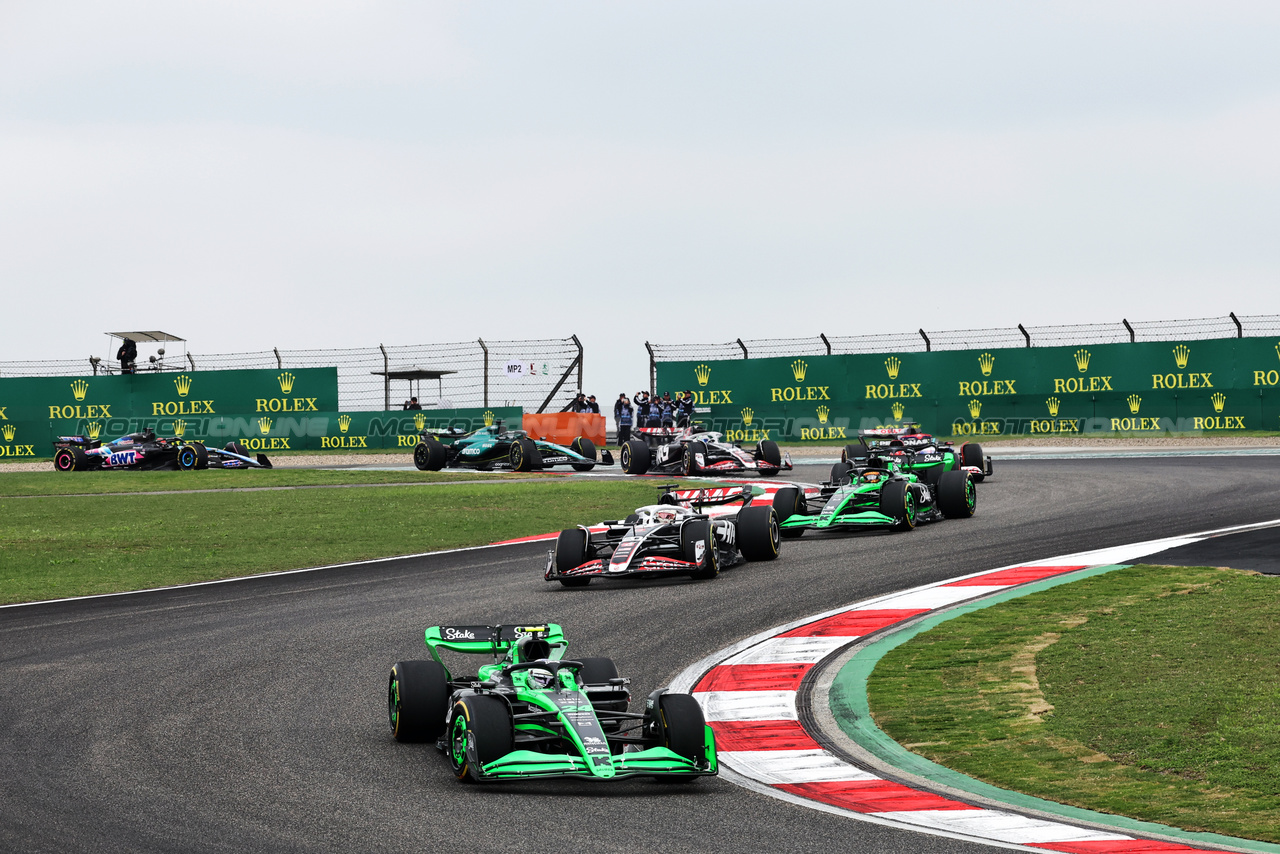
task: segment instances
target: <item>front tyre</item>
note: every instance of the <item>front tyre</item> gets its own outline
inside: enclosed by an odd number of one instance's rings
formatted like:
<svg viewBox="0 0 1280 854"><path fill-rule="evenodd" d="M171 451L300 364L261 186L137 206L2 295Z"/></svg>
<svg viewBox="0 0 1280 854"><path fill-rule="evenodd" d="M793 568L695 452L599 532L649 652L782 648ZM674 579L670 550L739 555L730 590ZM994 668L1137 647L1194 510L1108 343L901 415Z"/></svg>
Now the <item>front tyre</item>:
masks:
<svg viewBox="0 0 1280 854"><path fill-rule="evenodd" d="M680 530L682 553L685 561L698 564L698 568L691 572L691 577L701 580L715 579L719 572L719 558L711 522L704 519L695 519L684 524Z"/></svg>
<svg viewBox="0 0 1280 854"><path fill-rule="evenodd" d="M748 561L765 561L774 559L779 555L780 541L780 534L777 515L772 506L751 506L740 511L737 518L737 542L743 558Z"/></svg>
<svg viewBox="0 0 1280 854"><path fill-rule="evenodd" d="M576 569L588 560L589 534L580 528L563 530L558 536L554 559L556 573L562 576L557 579L564 587L586 587L590 582L590 577L563 577L563 573Z"/></svg>
<svg viewBox="0 0 1280 854"><path fill-rule="evenodd" d="M684 454L683 469L685 476L691 476L697 474L700 470L700 466L698 462L698 456L700 454L704 463L707 458L708 451L704 442L698 441L692 441L686 444Z"/></svg>
<svg viewBox="0 0 1280 854"><path fill-rule="evenodd" d="M975 467L981 472L985 472L985 456L981 445L977 443L963 443L960 448L960 455L961 465ZM980 474L973 475L974 482L981 483L985 478L985 474Z"/></svg>
<svg viewBox="0 0 1280 854"><path fill-rule="evenodd" d="M796 515L807 515L808 509L804 494L800 488L791 486L781 488L773 495L772 508L776 513L779 524ZM804 528L780 528L780 535L785 538L799 538L803 534Z"/></svg>
<svg viewBox="0 0 1280 854"><path fill-rule="evenodd" d="M973 481L968 472L961 470L955 470L942 474L938 482L938 507L946 518L969 518L973 516L976 508L976 491Z"/></svg>
<svg viewBox="0 0 1280 854"><path fill-rule="evenodd" d="M410 742L436 739L444 732L450 694L450 688L444 667L436 661L409 660L397 662L392 668L388 685L388 714L392 735L399 742Z"/></svg>
<svg viewBox="0 0 1280 854"><path fill-rule="evenodd" d="M591 439L584 436L579 436L570 444L570 449L581 456L593 462L590 463L580 462L570 463L574 470L583 472L593 470L598 457L596 447Z"/></svg>
<svg viewBox="0 0 1280 854"><path fill-rule="evenodd" d="M780 450L776 442L772 440L761 440L757 445L755 453L756 459L780 468L782 463L782 459ZM761 471L762 474L770 475L778 473L776 471Z"/></svg>
<svg viewBox="0 0 1280 854"><path fill-rule="evenodd" d="M648 471L651 459L649 446L643 440L631 439L620 449L620 466L622 471L627 474L640 475L644 474Z"/></svg>
<svg viewBox="0 0 1280 854"><path fill-rule="evenodd" d="M184 471L195 470L198 464L198 456L194 447L190 445L184 445L179 449L177 457L177 465L179 469Z"/></svg>
<svg viewBox="0 0 1280 854"><path fill-rule="evenodd" d="M697 701L689 694L665 693L658 698L658 703L656 727L660 745L695 764L702 765L706 762L705 717ZM689 782L698 778L691 776L674 776L656 778L664 782Z"/></svg>
<svg viewBox="0 0 1280 854"><path fill-rule="evenodd" d="M880 512L896 520L895 530L910 530L915 527L916 513L916 504L914 495L909 488L908 481L891 481L883 487L880 496Z"/></svg>
<svg viewBox="0 0 1280 854"><path fill-rule="evenodd" d="M461 698L454 704L448 733L448 755L456 777L465 782L476 782L479 778L478 769L473 768L468 753L469 746L481 765L492 762L511 752L514 744L514 732L508 704L494 695L474 695Z"/></svg>
<svg viewBox="0 0 1280 854"><path fill-rule="evenodd" d="M194 449L196 456L196 461L195 468L198 470L203 470L208 468L208 463L209 455L207 447L202 442L192 442L182 447Z"/></svg>
<svg viewBox="0 0 1280 854"><path fill-rule="evenodd" d="M512 470L519 472L528 472L541 468L541 455L535 442L527 437L520 437L511 443L508 454Z"/></svg>

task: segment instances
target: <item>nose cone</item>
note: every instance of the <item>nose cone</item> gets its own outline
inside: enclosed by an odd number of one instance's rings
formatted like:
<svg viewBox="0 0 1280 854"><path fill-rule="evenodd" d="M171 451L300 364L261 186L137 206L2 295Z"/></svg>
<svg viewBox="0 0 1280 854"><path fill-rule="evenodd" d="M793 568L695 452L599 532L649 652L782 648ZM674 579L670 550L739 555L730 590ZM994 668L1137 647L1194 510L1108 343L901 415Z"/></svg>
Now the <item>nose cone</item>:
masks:
<svg viewBox="0 0 1280 854"><path fill-rule="evenodd" d="M591 770L594 776L605 779L614 777L616 773L611 756L596 756L592 758Z"/></svg>

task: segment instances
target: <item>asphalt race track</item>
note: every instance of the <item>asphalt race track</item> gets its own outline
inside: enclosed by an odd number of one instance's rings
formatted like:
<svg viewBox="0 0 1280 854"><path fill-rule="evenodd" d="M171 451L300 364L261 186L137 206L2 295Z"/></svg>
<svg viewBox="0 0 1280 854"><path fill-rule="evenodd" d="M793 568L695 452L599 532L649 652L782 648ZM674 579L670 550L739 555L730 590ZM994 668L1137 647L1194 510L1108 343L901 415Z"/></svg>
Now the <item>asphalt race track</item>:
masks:
<svg viewBox="0 0 1280 854"><path fill-rule="evenodd" d="M730 569L714 582L597 583L573 591L541 581L545 544L494 548L235 583L0 611L0 850L5 851L540 851L663 851L944 852L996 850L874 825L784 803L714 778L676 787L642 779L596 784L571 780L469 787L454 780L442 755L427 745L398 745L388 733L385 706L386 671L396 659L426 657L421 630L430 624L553 621L564 624L572 655L611 655L631 681L636 701L702 656L782 622L911 586L1026 560L1280 517L1280 456L999 462L995 479L981 485L976 517L924 526L911 533L786 541L779 561ZM826 472L801 466L795 479L820 480Z"/></svg>

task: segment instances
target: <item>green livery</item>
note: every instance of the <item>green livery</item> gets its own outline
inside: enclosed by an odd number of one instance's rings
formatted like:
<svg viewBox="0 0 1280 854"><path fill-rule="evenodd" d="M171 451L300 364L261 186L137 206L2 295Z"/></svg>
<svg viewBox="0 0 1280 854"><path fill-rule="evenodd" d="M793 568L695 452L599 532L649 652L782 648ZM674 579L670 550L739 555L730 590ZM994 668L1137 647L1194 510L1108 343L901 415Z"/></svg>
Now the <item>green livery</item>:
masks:
<svg viewBox="0 0 1280 854"><path fill-rule="evenodd" d="M413 454L415 466L421 470L437 470L458 467L486 470L535 471L566 463L578 471L589 471L598 464L608 466L614 463L611 453L606 449L598 454L594 443L585 436L576 437L568 447L540 439L533 439L523 430L506 430L500 420L470 432L424 430Z"/></svg>
<svg viewBox="0 0 1280 854"><path fill-rule="evenodd" d="M859 444L846 445L842 452L842 461L864 466L871 455L893 458L904 472L915 474L926 482L935 483L944 471L966 470L976 484L993 474L992 460L977 443L967 442L955 447L949 442L939 442L933 435L922 432L918 424L907 423L900 426L858 430Z"/></svg>
<svg viewBox="0 0 1280 854"><path fill-rule="evenodd" d="M609 779L645 775L670 780L688 780L717 773L715 737L693 696L658 690L649 695L643 713L629 713L629 680L618 676L614 663L608 658L565 659L567 644L559 624L433 627L424 632L431 661L398 661L392 668L388 684L388 714L393 737L401 742L435 740L458 778L467 782L562 777ZM441 651L492 657L472 675L457 675L445 665Z"/></svg>
<svg viewBox="0 0 1280 854"><path fill-rule="evenodd" d="M969 518L976 509L976 490L970 473L964 469L936 472L936 476L929 479L903 469L894 457L871 455L858 465L845 461L833 465L830 481L823 484L816 496L808 496L802 487L788 486L775 493L773 505L780 521L780 535L785 538L801 537L805 531L844 531L873 528L910 531L918 524L945 518Z"/></svg>

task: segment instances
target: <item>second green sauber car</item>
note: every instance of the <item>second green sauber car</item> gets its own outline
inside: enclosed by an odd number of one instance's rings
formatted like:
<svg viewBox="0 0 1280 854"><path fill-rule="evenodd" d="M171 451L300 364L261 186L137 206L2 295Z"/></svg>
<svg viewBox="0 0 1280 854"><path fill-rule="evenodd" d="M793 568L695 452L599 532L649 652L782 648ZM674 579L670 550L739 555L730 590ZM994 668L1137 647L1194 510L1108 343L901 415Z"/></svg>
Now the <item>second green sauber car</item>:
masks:
<svg viewBox="0 0 1280 854"><path fill-rule="evenodd" d="M908 531L920 523L946 518L969 518L976 509L976 491L970 474L963 470L943 471L929 481L902 470L894 459L872 456L861 467L842 461L833 466L830 482L824 483L819 493L811 499L801 487L784 487L775 493L773 505L779 519L780 535L785 538L798 538L806 531L845 531L873 528Z"/></svg>
<svg viewBox="0 0 1280 854"><path fill-rule="evenodd" d="M644 713L628 713L629 679L619 678L614 662L607 658L565 659L567 644L559 624L526 626L437 626L426 629L425 639L432 661L398 661L392 668L388 686L388 711L392 736L399 741L436 741L461 781L484 781L562 777L608 779L644 775L675 781L717 774L716 739L694 697L660 690L649 694ZM441 659L440 650L493 656L492 663L481 665L475 675L452 674Z"/></svg>

